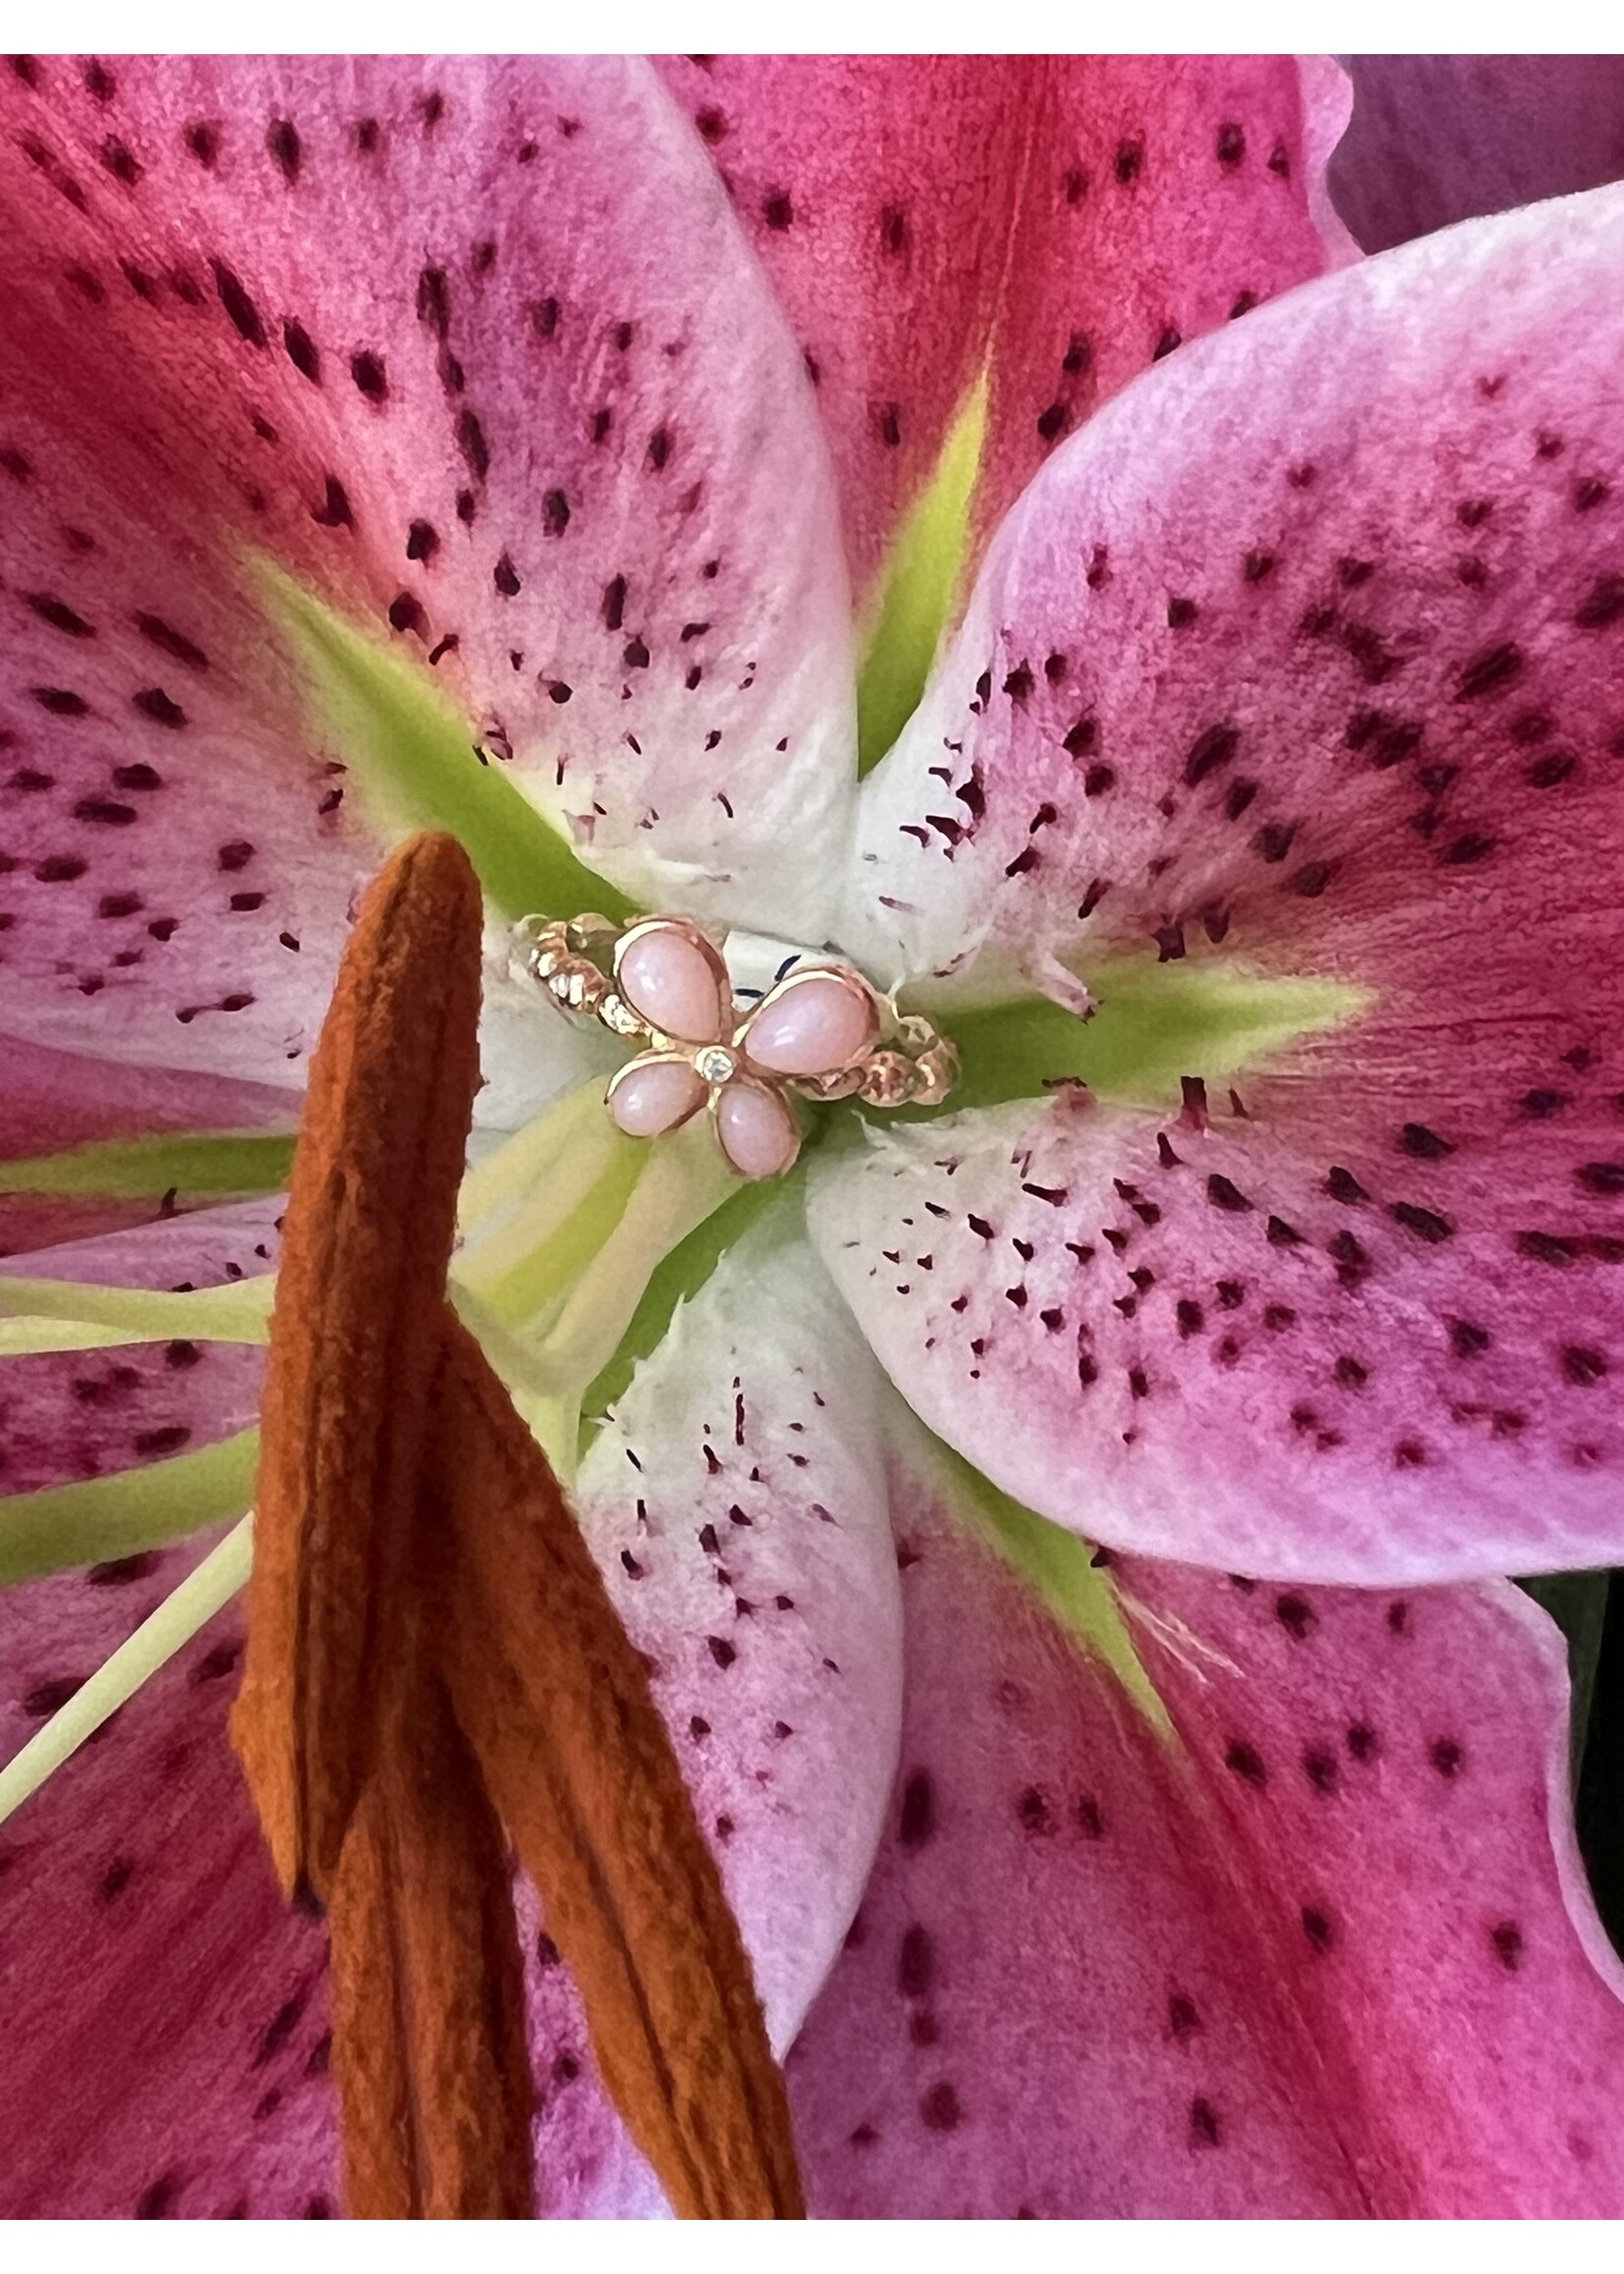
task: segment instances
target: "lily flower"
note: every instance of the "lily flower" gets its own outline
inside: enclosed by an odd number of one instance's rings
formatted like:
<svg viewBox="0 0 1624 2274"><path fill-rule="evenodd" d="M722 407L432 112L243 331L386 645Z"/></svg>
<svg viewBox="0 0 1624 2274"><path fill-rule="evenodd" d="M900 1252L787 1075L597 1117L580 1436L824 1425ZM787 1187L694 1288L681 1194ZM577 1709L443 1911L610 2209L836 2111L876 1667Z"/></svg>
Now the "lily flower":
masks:
<svg viewBox="0 0 1624 2274"><path fill-rule="evenodd" d="M429 825L467 847L489 909L481 1100L450 1298L561 1481L657 1702L752 1963L815 2214L1618 2213L1621 1976L1591 1906L1570 1835L1561 1642L1502 1574L1619 1560L1620 1216L1616 770L1624 714L1616 276L1624 199L1607 190L1357 261L1322 193L1348 99L1333 67L1263 59L749 63L18 60L7 78L0 421L5 1025L28 1078L8 1180L36 1227L5 1281L1 1865L9 2211L330 2216L342 2206L323 1934L281 1902L226 1734L257 1457L253 1426L290 1133L360 889L395 837ZM573 1022L508 947L513 924L684 927L718 992L692 1035L640 1010L656 1062L732 1048L818 971L871 1021L762 1087L800 1148L722 1153L698 1118L605 1111L628 1047L586 980ZM538 2206L567 2216L666 2207L594 2064L577 1987L521 1882ZM950 1094L840 1096L898 1021L920 1020L957 1054Z"/></svg>

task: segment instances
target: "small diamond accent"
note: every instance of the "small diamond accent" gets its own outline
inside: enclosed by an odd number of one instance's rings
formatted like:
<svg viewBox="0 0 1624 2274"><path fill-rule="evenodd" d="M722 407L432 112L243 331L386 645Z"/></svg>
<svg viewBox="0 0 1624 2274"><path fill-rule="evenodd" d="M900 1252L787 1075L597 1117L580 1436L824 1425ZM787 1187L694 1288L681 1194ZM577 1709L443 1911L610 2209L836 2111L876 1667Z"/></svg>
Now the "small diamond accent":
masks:
<svg viewBox="0 0 1624 2274"><path fill-rule="evenodd" d="M696 1071L707 1083L713 1086L720 1086L731 1079L735 1070L735 1061L732 1053L724 1046L712 1046L701 1051L694 1061Z"/></svg>

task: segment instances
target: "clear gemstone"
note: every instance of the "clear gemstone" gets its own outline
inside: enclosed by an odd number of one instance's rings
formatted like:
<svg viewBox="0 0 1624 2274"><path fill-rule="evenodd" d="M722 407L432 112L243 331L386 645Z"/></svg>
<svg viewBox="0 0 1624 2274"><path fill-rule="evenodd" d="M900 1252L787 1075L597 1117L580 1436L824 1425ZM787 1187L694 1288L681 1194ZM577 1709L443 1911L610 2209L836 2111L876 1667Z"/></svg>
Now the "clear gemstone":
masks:
<svg viewBox="0 0 1624 2274"><path fill-rule="evenodd" d="M731 1051L718 1044L699 1053L694 1062L697 1072L708 1084L718 1086L729 1080L735 1070L735 1061Z"/></svg>

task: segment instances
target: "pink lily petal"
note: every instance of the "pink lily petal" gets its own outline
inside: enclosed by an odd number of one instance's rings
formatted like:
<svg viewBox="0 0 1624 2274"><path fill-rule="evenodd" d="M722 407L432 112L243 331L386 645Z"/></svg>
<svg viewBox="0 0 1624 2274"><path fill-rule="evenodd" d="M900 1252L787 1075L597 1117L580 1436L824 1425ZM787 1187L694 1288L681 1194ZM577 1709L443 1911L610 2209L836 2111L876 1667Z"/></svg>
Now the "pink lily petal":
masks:
<svg viewBox="0 0 1624 2274"><path fill-rule="evenodd" d="M0 1108L4 1159L34 1156L143 1131L152 1134L205 1130L228 1132L286 1132L294 1126L298 1108L285 1089L261 1083L235 1081L205 1073L182 1074L173 1069L128 1069L111 1078L105 1064L8 1034L4 1040L6 1081Z"/></svg>
<svg viewBox="0 0 1624 2274"><path fill-rule="evenodd" d="M1591 188L1624 176L1624 60L1617 56L1362 55L1347 59L1356 98L1351 123L1330 164L1329 185L1337 209L1366 252L1382 250L1459 220Z"/></svg>
<svg viewBox="0 0 1624 2274"><path fill-rule="evenodd" d="M250 512L210 450L207 417L247 419L203 355L165 391L158 344L139 336L161 320L117 274L94 228L29 168L21 216L50 234L52 273L17 269L27 241L10 234L0 260L20 321L6 331L0 468L6 502L0 549L7 669L0 686L0 828L7 1026L34 1041L94 1057L250 1079L300 1079L335 963L351 888L376 854L343 806L342 782L287 712L228 549ZM40 102L6 80L8 168L24 165L12 138ZM93 303L60 280L63 260L95 285ZM170 308L203 321L170 291Z"/></svg>
<svg viewBox="0 0 1624 2274"><path fill-rule="evenodd" d="M255 1423L264 1355L260 1348L176 1339L0 1360L0 1493L17 1493L130 1469L194 1451ZM279 1199L191 1213L136 1229L5 1259L10 1276L169 1290L221 1286L274 1269ZM133 1560L156 1568L149 1553Z"/></svg>
<svg viewBox="0 0 1624 2274"><path fill-rule="evenodd" d="M879 1378L833 1289L799 1240L753 1237L731 1252L636 1375L583 1465L576 1495L583 1526L632 1638L660 1662L655 1685L754 1951L758 1983L778 2041L790 2038L844 1935L868 1867L894 1767L900 1686L899 1595L875 1418ZM827 1805L832 1781L841 1784L840 1809Z"/></svg>
<svg viewBox="0 0 1624 2274"><path fill-rule="evenodd" d="M292 1128L297 1108L286 1092L259 1082L238 1082L206 1075L126 1068L111 1078L105 1064L7 1035L1 1041L7 1074L0 1103L0 1183L4 1183L4 1161L23 1160L116 1137L199 1131L285 1133ZM0 1196L0 1254L35 1250L149 1219L151 1202L108 1200L83 1195L15 1194Z"/></svg>
<svg viewBox="0 0 1624 2274"><path fill-rule="evenodd" d="M1281 58L723 57L667 60L661 67L710 148L805 351L836 458L854 582L867 590L902 512L929 477L949 429L991 350L994 376L990 433L976 522L989 530L1059 438L1158 355L1347 256L1348 240L1323 200L1321 171L1348 115L1347 83L1329 61Z"/></svg>
<svg viewBox="0 0 1624 2274"><path fill-rule="evenodd" d="M584 1463L575 1497L584 1529L632 1639L656 1662L655 1688L751 1953L772 2038L781 2051L792 2038L837 1954L863 1889L895 1770L901 1687L900 1608L875 1405L878 1376L839 1301L800 1241L755 1235L731 1252L640 1370ZM604 2098L589 2058L575 1991L555 1963L538 1970L538 2078L550 2080L537 2149L542 2200L551 2216L627 2215L662 2199Z"/></svg>
<svg viewBox="0 0 1624 2274"><path fill-rule="evenodd" d="M1613 1558L1621 1546L1620 1435L1603 1381L1624 1354L1620 1126L1624 963L1613 951L1624 851L1613 775L1624 711L1616 274L1624 250L1624 192L1611 191L1423 241L1315 286L1131 390L1054 464L1005 527L943 684L875 787L866 821L875 961L946 965L969 939L1028 967L1060 955L1083 975L1130 953L1369 987L1365 1011L1239 1081L1164 1164L1153 1126L1059 1115L921 1147L910 1138L822 1173L824 1249L901 1385L940 1429L1044 1511L1109 1538L1233 1567L1326 1577L1446 1576ZM969 1234L901 1314L883 1256L923 1188L882 1185L892 1165L962 1151L980 1162L953 1191L998 1237ZM981 1396L1009 1395L989 1434L964 1388L977 1339L992 1335ZM868 1180L864 1222L842 1220L841 1176ZM1162 1462L1212 1488L1169 1494ZM1013 1268L1012 1240L1042 1249L1030 1276ZM947 746L959 800L928 776ZM1093 1506L1069 1498L1081 1476L1105 1478Z"/></svg>
<svg viewBox="0 0 1624 2274"><path fill-rule="evenodd" d="M538 2215L554 2219L667 2219L672 2215L651 2167L636 2147L603 2086L590 2050L581 1999L546 1927L534 1889L521 1879L514 1894L526 1965L530 2054L538 2100L536 2178Z"/></svg>
<svg viewBox="0 0 1624 2274"><path fill-rule="evenodd" d="M1435 1240L1415 1181L1353 1189L1301 1150L1289 1120L1221 1117L1197 1134L1177 1121L1070 1103L1011 1105L951 1124L876 1135L865 1151L814 1167L812 1235L881 1361L928 1424L1023 1503L1110 1545L1255 1574L1374 1584L1609 1564L1621 1553L1624 1429L1611 1396L1611 1266L1580 1248L1565 1264L1540 1248L1525 1256L1491 1220Z"/></svg>
<svg viewBox="0 0 1624 2274"><path fill-rule="evenodd" d="M1056 458L1003 526L952 654L899 750L866 786L858 922L869 954L912 975L961 962L982 942L1096 962L1108 954L1243 956L1255 964L1372 981L1459 974L1461 942L1487 894L1506 916L1544 892L1555 833L1587 844L1605 787L1619 673L1614 327L1588 309L1617 258L1624 191L1607 190L1426 239L1325 279L1144 377ZM1503 920L1472 960L1503 992L1515 933Z"/></svg>
<svg viewBox="0 0 1624 2274"><path fill-rule="evenodd" d="M915 1487L901 1529L908 1666L902 1760L890 1834L846 1953L792 2055L788 2070L813 2212L826 2216L1618 2216L1624 2195L1614 2106L1624 2040L1624 1975L1604 1945L1573 1848L1566 1779L1566 1677L1555 1628L1508 1586L1388 1596L1281 1594L1138 1563L1118 1566L1140 1657L1173 1717L1167 1741L1027 1590Z"/></svg>
<svg viewBox="0 0 1624 2274"><path fill-rule="evenodd" d="M163 59L81 67L49 60L7 82L8 166L20 220L5 257L29 322L11 325L19 492L30 553L7 584L53 601L13 706L47 753L38 766L86 797L135 804L136 826L85 819L65 836L61 794L44 806L56 834L40 859L113 844L144 899L185 875L229 992L242 993L250 938L261 1048L282 1033L261 990L292 962L281 930L322 950L360 857L323 752L292 747L272 659L245 615L240 549L251 543L438 671L494 763L512 761L598 865L650 878L667 861L694 877L689 902L809 919L844 798L851 744L847 609L833 496L810 391L789 337L703 157L648 66L632 61ZM235 791L239 826L222 837L204 797L180 848L153 817L214 774ZM121 792L104 778L136 704L143 763L170 789ZM84 925L107 860L48 903ZM39 681L87 703L78 733L25 691ZM248 930L227 922L231 893L261 882L274 886ZM217 878L218 847L252 839L254 859ZM92 539L90 553L64 551L65 515Z"/></svg>
<svg viewBox="0 0 1624 2274"><path fill-rule="evenodd" d="M0 2099L10 2142L0 2177L0 2208L7 2217L332 2217L340 2208L335 2130L326 2073L325 1953L320 1930L284 1907L226 1737L225 1719L241 1645L240 1619L226 1611L141 1692L106 1729L0 1831L0 1982L10 2021ZM193 1545L154 1558L139 1578L115 1589L75 1575L0 1594L0 1746L8 1756L37 1723L40 1694L86 1672L171 1590L197 1555Z"/></svg>

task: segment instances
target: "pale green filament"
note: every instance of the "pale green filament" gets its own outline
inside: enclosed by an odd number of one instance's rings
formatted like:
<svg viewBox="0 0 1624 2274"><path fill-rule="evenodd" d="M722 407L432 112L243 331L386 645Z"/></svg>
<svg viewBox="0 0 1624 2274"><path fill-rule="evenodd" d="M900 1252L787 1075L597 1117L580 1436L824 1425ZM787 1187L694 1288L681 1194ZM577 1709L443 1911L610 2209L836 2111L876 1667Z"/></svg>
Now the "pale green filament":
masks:
<svg viewBox="0 0 1624 2274"><path fill-rule="evenodd" d="M0 1357L185 1339L256 1344L267 1342L275 1276L268 1273L202 1290L171 1292L46 1279L0 1277Z"/></svg>
<svg viewBox="0 0 1624 2274"><path fill-rule="evenodd" d="M547 1231L535 1249L512 1259L483 1280L460 1259L453 1269L453 1300L488 1351L556 1471L567 1480L574 1475L584 1398L618 1351L660 1264L740 1189L704 1118L654 1145L619 1139L635 1157L630 1181L619 1168L601 1176L571 1219Z"/></svg>
<svg viewBox="0 0 1624 2274"><path fill-rule="evenodd" d="M201 1630L247 1582L252 1562L252 1516L246 1516L0 1771L0 1823L4 1822L165 1663Z"/></svg>
<svg viewBox="0 0 1624 2274"><path fill-rule="evenodd" d="M595 1260L625 1215L637 1187L659 1157L651 1147L640 1145L614 1129L597 1097L593 1105L604 1128L618 1141L608 1148L589 1184L568 1175L538 1191L529 1206L518 1211L499 1239L492 1238L458 1259L454 1275L506 1329L535 1338L555 1314L566 1293ZM566 1195L557 1188L571 1185L577 1188Z"/></svg>
<svg viewBox="0 0 1624 2274"><path fill-rule="evenodd" d="M286 1186L296 1141L293 1136L222 1134L148 1137L91 1143L44 1155L0 1161L0 1193L65 1195L112 1198L156 1198L172 1193L181 1196L251 1196L274 1193Z"/></svg>
<svg viewBox="0 0 1624 2274"><path fill-rule="evenodd" d="M0 1586L73 1567L119 1559L168 1543L244 1512L252 1502L259 1453L259 1430L250 1428L212 1445L141 1467L0 1498Z"/></svg>
<svg viewBox="0 0 1624 2274"><path fill-rule="evenodd" d="M496 1240L508 1243L517 1211L539 1199L544 1208L553 1199L567 1210L597 1177L618 1144L631 1145L603 1111L604 1083L587 1081L569 1091L466 1173L458 1195L458 1221L465 1240L464 1256Z"/></svg>

